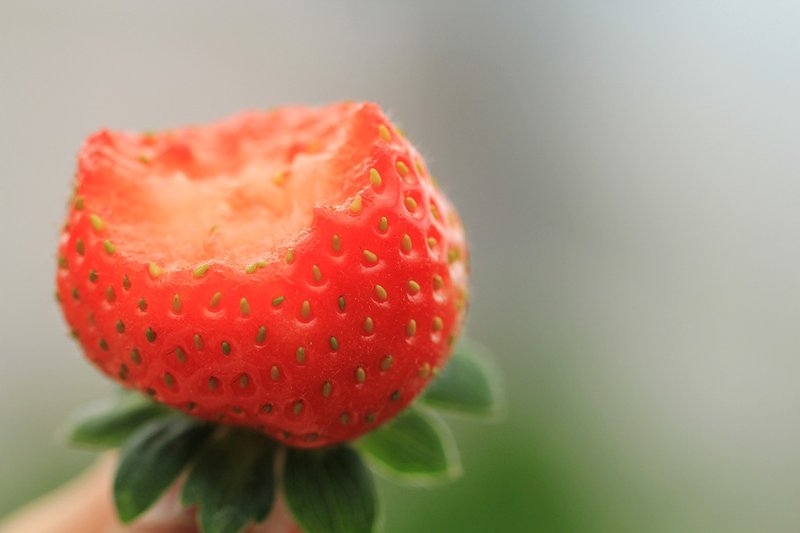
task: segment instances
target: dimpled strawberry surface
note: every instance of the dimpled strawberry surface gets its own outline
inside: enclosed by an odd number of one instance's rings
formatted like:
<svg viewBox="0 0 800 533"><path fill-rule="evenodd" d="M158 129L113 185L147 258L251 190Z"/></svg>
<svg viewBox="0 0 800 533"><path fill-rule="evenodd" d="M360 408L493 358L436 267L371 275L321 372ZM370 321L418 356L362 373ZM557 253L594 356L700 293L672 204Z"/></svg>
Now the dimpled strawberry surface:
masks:
<svg viewBox="0 0 800 533"><path fill-rule="evenodd" d="M462 226L455 211L430 175L420 155L375 104L347 102L316 108L296 107L245 113L211 125L148 133L101 131L91 136L80 151L74 194L60 241L56 292L68 324L90 361L112 378L188 414L219 423L252 427L294 447L315 447L353 439L393 417L415 398L445 364L462 325L467 302L468 256Z"/></svg>

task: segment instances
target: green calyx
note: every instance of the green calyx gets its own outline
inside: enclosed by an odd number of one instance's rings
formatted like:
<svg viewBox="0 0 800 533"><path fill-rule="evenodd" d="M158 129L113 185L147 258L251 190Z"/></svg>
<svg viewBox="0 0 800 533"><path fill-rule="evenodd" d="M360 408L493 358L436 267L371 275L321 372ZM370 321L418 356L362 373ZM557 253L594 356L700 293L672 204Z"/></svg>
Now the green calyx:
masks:
<svg viewBox="0 0 800 533"><path fill-rule="evenodd" d="M196 507L199 530L204 533L236 533L267 519L273 508L276 495L281 491L296 522L307 533L368 533L378 530L379 504L372 471L403 485L415 486L449 482L461 474L461 464L453 436L444 421L433 412L432 407L473 415L496 415L497 379L492 377L482 348L466 341L457 348L450 361L415 404L354 442L316 449L288 448L260 432L212 424L189 416L135 393L125 393L91 406L74 418L66 437L75 445L102 449L122 447L114 481L114 502L121 522L130 524L151 507L172 485L182 478L181 503L188 507ZM384 357L380 368L391 365L391 356Z"/></svg>

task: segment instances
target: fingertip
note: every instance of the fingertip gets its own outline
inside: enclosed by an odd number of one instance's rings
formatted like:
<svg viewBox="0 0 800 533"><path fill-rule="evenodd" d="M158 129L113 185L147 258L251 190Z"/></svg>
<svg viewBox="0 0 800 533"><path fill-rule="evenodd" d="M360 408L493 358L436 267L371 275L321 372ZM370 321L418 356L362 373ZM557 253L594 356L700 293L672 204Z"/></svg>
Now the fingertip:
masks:
<svg viewBox="0 0 800 533"><path fill-rule="evenodd" d="M109 490L115 461L114 454L106 454L82 474L61 488L27 505L16 512L0 525L0 533L105 533L116 520Z"/></svg>

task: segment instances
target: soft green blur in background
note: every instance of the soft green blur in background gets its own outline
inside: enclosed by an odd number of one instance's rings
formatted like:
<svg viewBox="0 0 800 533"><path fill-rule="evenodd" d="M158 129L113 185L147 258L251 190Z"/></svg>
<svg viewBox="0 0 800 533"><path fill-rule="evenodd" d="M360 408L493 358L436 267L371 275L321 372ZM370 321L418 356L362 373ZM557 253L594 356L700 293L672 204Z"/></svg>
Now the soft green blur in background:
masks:
<svg viewBox="0 0 800 533"><path fill-rule="evenodd" d="M56 239L82 138L99 128L155 129L213 120L243 109L364 98L380 102L413 139L463 215L472 246L473 284L469 332L495 350L506 375L509 417L494 426L455 421L467 475L458 484L412 492L383 483L386 532L800 532L800 327L800 33L800 6L789 2L330 2L224 2L177 0L166 2L42 2L0 1L0 242L0 516L72 476L93 457L59 444L55 430L71 409L111 388L72 345L52 297Z"/></svg>

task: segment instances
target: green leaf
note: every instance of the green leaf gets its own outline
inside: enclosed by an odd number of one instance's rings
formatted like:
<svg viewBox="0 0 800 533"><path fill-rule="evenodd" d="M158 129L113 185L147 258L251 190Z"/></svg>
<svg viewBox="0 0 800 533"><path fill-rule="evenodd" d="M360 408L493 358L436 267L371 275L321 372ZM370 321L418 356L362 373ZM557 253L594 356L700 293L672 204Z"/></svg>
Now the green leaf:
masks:
<svg viewBox="0 0 800 533"><path fill-rule="evenodd" d="M502 405L499 382L499 374L492 363L488 350L473 341L464 340L454 352L448 363L422 396L422 401L435 408L473 415L496 416L502 411Z"/></svg>
<svg viewBox="0 0 800 533"><path fill-rule="evenodd" d="M229 429L219 438L210 441L200 453L192 468L182 492L182 501L185 506L199 505L199 527L203 533L238 533L251 521L260 522L266 518L274 503L275 489L274 471L276 443L263 435L242 429Z"/></svg>
<svg viewBox="0 0 800 533"><path fill-rule="evenodd" d="M410 408L402 412L395 418L364 436L359 442L359 447L365 452L371 464L378 472L395 481L417 485L450 480L461 474L461 465L455 441L448 427L432 413L418 409Z"/></svg>
<svg viewBox="0 0 800 533"><path fill-rule="evenodd" d="M138 394L126 394L110 398L106 398L87 406L76 414L69 422L69 428L67 432L67 440L76 445L100 448L113 448L121 446L140 427L156 418L163 417L175 412L168 408L147 399Z"/></svg>
<svg viewBox="0 0 800 533"><path fill-rule="evenodd" d="M122 450L114 481L114 499L120 520L124 523L131 522L159 499L201 448L211 433L213 426L184 416L171 416L150 422L134 434Z"/></svg>
<svg viewBox="0 0 800 533"><path fill-rule="evenodd" d="M375 527L377 512L377 496L372 475L364 465L358 453L346 445L318 450L288 449L284 477L284 489L288 505L297 521L307 533L370 533Z"/></svg>

